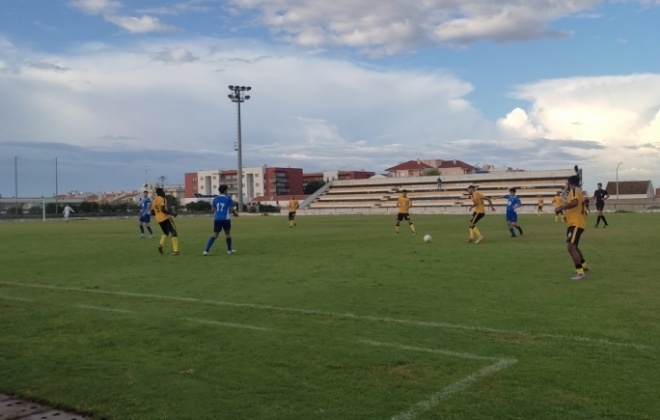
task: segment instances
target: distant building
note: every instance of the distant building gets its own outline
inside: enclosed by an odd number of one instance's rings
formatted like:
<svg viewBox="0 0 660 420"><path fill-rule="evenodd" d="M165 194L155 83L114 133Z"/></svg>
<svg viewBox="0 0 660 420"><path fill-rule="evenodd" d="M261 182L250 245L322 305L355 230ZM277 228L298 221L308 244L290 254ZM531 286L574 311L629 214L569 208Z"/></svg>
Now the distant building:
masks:
<svg viewBox="0 0 660 420"><path fill-rule="evenodd" d="M376 174L373 172L361 170L359 171L344 171L338 170L336 171L327 171L308 173L303 173L303 187L305 187L308 183L316 181L321 181L325 183L337 180L369 179Z"/></svg>
<svg viewBox="0 0 660 420"><path fill-rule="evenodd" d="M242 189L244 202L249 202L255 197L294 194L303 194L303 173L301 168L285 168L264 166L256 167L242 168ZM228 185L228 193L234 196L238 195L238 170L204 170L185 174L185 191L184 195L186 199L192 199L196 197L209 197L217 194L219 185L224 184Z"/></svg>
<svg viewBox="0 0 660 420"><path fill-rule="evenodd" d="M459 160L453 159L455 160L442 160L440 164L436 167L440 173L441 176L456 175L460 175L473 174L477 172L477 168L476 167Z"/></svg>
<svg viewBox="0 0 660 420"><path fill-rule="evenodd" d="M642 198L653 198L656 196L656 192L650 180L644 181L618 181L618 190L619 198L631 199ZM605 189L612 198L617 198L617 181L608 181Z"/></svg>
<svg viewBox="0 0 660 420"><path fill-rule="evenodd" d="M414 177L423 176L437 168L435 167L423 162L420 160L410 160L388 168L385 171L392 177Z"/></svg>
<svg viewBox="0 0 660 420"><path fill-rule="evenodd" d="M462 161L455 159L450 160L432 159L419 159L408 161L387 169L386 172L392 177L406 177L423 176L427 175L435 170L441 176L464 175L477 173L477 168Z"/></svg>

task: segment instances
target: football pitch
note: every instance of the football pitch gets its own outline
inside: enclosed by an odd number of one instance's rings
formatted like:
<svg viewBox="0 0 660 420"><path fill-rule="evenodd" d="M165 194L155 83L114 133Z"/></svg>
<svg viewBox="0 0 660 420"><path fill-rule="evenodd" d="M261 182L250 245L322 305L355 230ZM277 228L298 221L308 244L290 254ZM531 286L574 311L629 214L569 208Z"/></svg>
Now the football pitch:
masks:
<svg viewBox="0 0 660 420"><path fill-rule="evenodd" d="M565 247L565 226L551 215L521 214L524 237L510 238L501 212L479 221L484 243L467 244L469 215L413 216L418 235L412 235L405 221L395 236L393 216L297 216L298 227L290 229L285 216L243 216L232 220L235 254L228 256L222 234L207 256L201 256L212 229L211 217L178 217L181 255L173 257L169 238L163 256L155 249L161 232L154 222L154 239L138 239L137 219L0 223L0 392L108 419L660 419L659 373L660 369L660 294L658 252L660 214L607 214L609 228L594 229L594 213L580 243L590 269L586 281L571 281L574 268ZM432 234L432 243L422 241L424 234Z"/></svg>

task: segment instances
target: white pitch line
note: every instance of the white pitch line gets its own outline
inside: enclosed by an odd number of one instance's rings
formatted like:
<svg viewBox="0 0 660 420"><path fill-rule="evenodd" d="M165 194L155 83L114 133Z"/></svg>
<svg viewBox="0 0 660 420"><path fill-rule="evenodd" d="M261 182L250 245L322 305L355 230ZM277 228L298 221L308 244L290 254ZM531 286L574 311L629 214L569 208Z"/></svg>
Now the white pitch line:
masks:
<svg viewBox="0 0 660 420"><path fill-rule="evenodd" d="M190 318L182 318L185 320L198 323L205 324L215 325L219 326L236 328L253 330L262 331L274 331L269 328L256 326L245 324L231 323L211 320L207 320Z"/></svg>
<svg viewBox="0 0 660 420"><path fill-rule="evenodd" d="M14 297L4 296L0 296L0 299L16 301L25 302L32 302L35 300L24 298Z"/></svg>
<svg viewBox="0 0 660 420"><path fill-rule="evenodd" d="M204 304L218 306L226 306L250 308L283 312L307 314L340 318L389 323L395 323L420 327L440 328L524 336L529 337L537 337L587 343L596 345L616 347L626 347L638 349L652 349L651 346L636 343L615 341L582 336L539 333L519 330L510 330L479 326L471 326L441 322L421 321L364 315L307 309L275 306L258 304L242 303L163 295L127 292L118 292L105 290L55 286L9 282L2 281L0 284L21 287L39 288L53 290L69 291L120 296Z"/></svg>
<svg viewBox="0 0 660 420"><path fill-rule="evenodd" d="M415 404L407 410L391 417L391 420L411 420L423 413L437 406L451 397L467 388L474 383L488 376L498 372L516 363L516 359L502 359L497 362L472 373L466 377L446 387L440 391L431 395L426 399Z"/></svg>
<svg viewBox="0 0 660 420"><path fill-rule="evenodd" d="M400 350L415 351L437 354L471 360L480 360L495 361L495 363L485 367L450 385L438 392L430 396L426 399L415 404L407 410L392 417L391 420L411 420L423 413L431 409L458 393L464 390L472 384L485 377L495 373L517 363L517 359L482 356L470 353L459 352L437 349L417 347L393 343L387 343L369 340L359 340L361 343L375 346L395 348Z"/></svg>
<svg viewBox="0 0 660 420"><path fill-rule="evenodd" d="M131 311L129 310L119 309L100 307L88 305L78 304L75 305L75 307L86 309L96 310L109 312L124 313L131 313Z"/></svg>
<svg viewBox="0 0 660 420"><path fill-rule="evenodd" d="M482 356L470 353L460 352L454 352L445 350L417 347L392 343L387 343L376 341L362 339L358 342L374 346L395 348L400 350L424 352L428 353L446 355L444 356L456 357L464 359L475 360L498 361L503 359L496 357Z"/></svg>

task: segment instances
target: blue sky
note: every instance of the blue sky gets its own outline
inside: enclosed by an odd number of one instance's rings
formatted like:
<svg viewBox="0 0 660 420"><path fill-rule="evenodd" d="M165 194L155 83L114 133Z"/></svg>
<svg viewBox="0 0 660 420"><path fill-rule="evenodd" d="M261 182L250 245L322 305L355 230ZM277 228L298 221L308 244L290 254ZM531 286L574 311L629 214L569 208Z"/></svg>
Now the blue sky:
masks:
<svg viewBox="0 0 660 420"><path fill-rule="evenodd" d="M169 184L183 183L183 173L205 169L236 169L236 106L227 97L229 85L251 85L251 99L242 106L243 166L300 166L306 171L363 169L378 172L408 159L460 159L468 163L534 169L571 168L575 163L584 168L586 189L615 179L617 164L619 180L650 180L659 188L660 182L660 0L460 0L171 0L0 0L0 195L19 196L51 196L55 191L56 159L58 192L134 189L163 175Z"/></svg>

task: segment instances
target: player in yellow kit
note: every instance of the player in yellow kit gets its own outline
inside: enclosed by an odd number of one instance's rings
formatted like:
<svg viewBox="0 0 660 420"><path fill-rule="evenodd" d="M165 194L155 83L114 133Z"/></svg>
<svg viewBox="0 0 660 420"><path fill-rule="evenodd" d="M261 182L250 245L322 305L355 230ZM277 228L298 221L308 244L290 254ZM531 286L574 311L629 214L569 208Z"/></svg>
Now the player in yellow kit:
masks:
<svg viewBox="0 0 660 420"><path fill-rule="evenodd" d="M179 251L178 234L172 216L176 215L169 212L167 205L167 202L165 198L165 192L163 188L156 188L156 197L153 201L152 208L155 217L163 233L158 245L158 251L163 255L163 247L165 244L169 235L172 235L172 243L173 255L179 255Z"/></svg>
<svg viewBox="0 0 660 420"><path fill-rule="evenodd" d="M468 187L469 198L473 204L468 210L473 211L469 224L469 231L470 235L467 241L469 243L473 242L478 243L482 242L484 238L476 226L477 222L485 216L485 208L484 201L487 201L491 210L496 211L492 203L491 199L476 191L476 188L473 184Z"/></svg>
<svg viewBox="0 0 660 420"><path fill-rule="evenodd" d="M298 207L299 209L299 204L298 200L295 199L295 196L291 196L291 197L288 203L289 209L288 217L289 221L289 228L296 226L295 218Z"/></svg>
<svg viewBox="0 0 660 420"><path fill-rule="evenodd" d="M407 191L403 190L401 195L397 201L398 210L397 219L395 227L395 233L398 234L399 232L400 221L406 220L409 224L409 226L413 234L417 234L413 223L410 217L409 211L412 206L412 201L407 195Z"/></svg>
<svg viewBox="0 0 660 420"><path fill-rule="evenodd" d="M538 196L537 207L537 216L541 216L540 215L543 211L544 204L544 200L542 196L540 195Z"/></svg>
<svg viewBox="0 0 660 420"><path fill-rule="evenodd" d="M561 206L565 203L563 197L561 196L561 192L558 191L552 200L553 207L556 209ZM556 212L555 217L555 221L556 223L559 219L561 213L562 219L564 214L563 211L558 214Z"/></svg>
<svg viewBox="0 0 660 420"><path fill-rule="evenodd" d="M572 176L568 178L568 196L565 204L559 207L555 208L555 214L559 214L561 211L565 211L565 217L567 226L567 250L575 265L576 273L572 280L581 280L586 278L585 272L589 270L582 252L579 248L579 242L582 234L586 227L586 219L584 199L580 186L580 180L578 176Z"/></svg>

